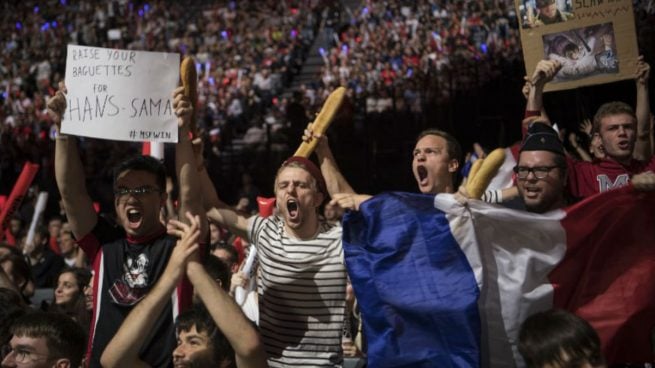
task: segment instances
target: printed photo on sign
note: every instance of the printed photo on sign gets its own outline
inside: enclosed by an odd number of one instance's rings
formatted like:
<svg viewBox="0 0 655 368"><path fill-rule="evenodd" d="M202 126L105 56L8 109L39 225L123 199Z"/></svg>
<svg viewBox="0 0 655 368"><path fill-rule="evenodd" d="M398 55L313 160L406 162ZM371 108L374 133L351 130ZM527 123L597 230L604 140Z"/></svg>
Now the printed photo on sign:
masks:
<svg viewBox="0 0 655 368"><path fill-rule="evenodd" d="M534 28L554 24L565 22L574 19L573 9L572 7L571 0L523 0L519 8L521 19L522 28Z"/></svg>
<svg viewBox="0 0 655 368"><path fill-rule="evenodd" d="M616 40L612 23L606 23L545 35L543 36L544 58L558 61L562 64L562 68L554 78L553 83L577 80L592 76L608 74L615 74L619 72L619 61L616 49Z"/></svg>

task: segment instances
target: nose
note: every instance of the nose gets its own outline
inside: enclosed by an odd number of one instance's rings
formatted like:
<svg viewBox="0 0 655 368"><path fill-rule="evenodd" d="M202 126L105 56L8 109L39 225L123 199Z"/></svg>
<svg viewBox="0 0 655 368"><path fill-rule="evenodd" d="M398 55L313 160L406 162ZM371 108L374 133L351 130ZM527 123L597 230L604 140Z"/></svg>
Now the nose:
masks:
<svg viewBox="0 0 655 368"><path fill-rule="evenodd" d="M14 359L15 354L14 351L11 351L8 355L7 354L3 360L2 359L1 366L3 368L10 368L17 367L17 365Z"/></svg>
<svg viewBox="0 0 655 368"><path fill-rule="evenodd" d="M288 193L295 193L297 187L295 183L291 182L286 188Z"/></svg>
<svg viewBox="0 0 655 368"><path fill-rule="evenodd" d="M173 352L173 358L180 358L184 357L184 349L182 344L179 344Z"/></svg>

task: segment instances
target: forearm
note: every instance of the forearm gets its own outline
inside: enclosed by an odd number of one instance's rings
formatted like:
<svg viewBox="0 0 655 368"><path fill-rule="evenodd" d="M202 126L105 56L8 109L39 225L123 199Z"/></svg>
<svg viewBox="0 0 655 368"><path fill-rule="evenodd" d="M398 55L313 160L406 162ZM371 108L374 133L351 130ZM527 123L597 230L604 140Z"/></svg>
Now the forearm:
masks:
<svg viewBox="0 0 655 368"><path fill-rule="evenodd" d="M56 138L55 149L55 177L64 206L69 223L76 238L80 239L91 231L95 225L97 219L91 199L87 192L83 167L78 150L76 138L72 136L61 135Z"/></svg>
<svg viewBox="0 0 655 368"><path fill-rule="evenodd" d="M526 107L526 111L538 111L542 113L542 114L546 112L543 109L543 84L539 83L531 84L529 91Z"/></svg>
<svg viewBox="0 0 655 368"><path fill-rule="evenodd" d="M650 136L651 135L650 128L650 115L649 92L647 83L643 83L637 82L637 96L635 113L637 118L637 137L634 154L635 158L643 160L647 160L652 155L653 147L651 147Z"/></svg>
<svg viewBox="0 0 655 368"><path fill-rule="evenodd" d="M266 358L259 335L251 323L245 316L238 305L234 301L207 273L201 264L192 261L188 266L187 274L196 291L218 327L230 343L234 350L238 367L266 367Z"/></svg>
<svg viewBox="0 0 655 368"><path fill-rule="evenodd" d="M212 181L207 172L206 168L202 167L199 169L200 181L201 181L202 199L204 209L207 211L214 207L221 208L227 207L219 198L214 185Z"/></svg>
<svg viewBox="0 0 655 368"><path fill-rule="evenodd" d="M208 219L211 221L228 228L232 233L245 239L248 239L248 219L238 214L233 209L226 207L214 207L206 213Z"/></svg>
<svg viewBox="0 0 655 368"><path fill-rule="evenodd" d="M104 351L101 358L101 363L103 367L137 367L146 366L138 357L139 352L145 342L143 339L146 335L143 331L150 331L153 327L158 317L162 312L175 287L177 282L176 278L165 272L160 278L153 289L148 293L146 297L137 304L128 315Z"/></svg>
<svg viewBox="0 0 655 368"><path fill-rule="evenodd" d="M319 147L316 151L321 171L324 177L329 195L332 196L336 193L355 193L353 189L342 174L330 149L329 147Z"/></svg>
<svg viewBox="0 0 655 368"><path fill-rule="evenodd" d="M202 205L202 196L200 180L198 173L191 141L188 134L188 129L184 128L180 128L178 138L179 140L176 146L176 172L180 189L179 196L179 209L178 218L182 221L188 221L184 214L187 212L201 216L200 226L201 228L201 239L204 239L207 229L205 218L205 212Z"/></svg>

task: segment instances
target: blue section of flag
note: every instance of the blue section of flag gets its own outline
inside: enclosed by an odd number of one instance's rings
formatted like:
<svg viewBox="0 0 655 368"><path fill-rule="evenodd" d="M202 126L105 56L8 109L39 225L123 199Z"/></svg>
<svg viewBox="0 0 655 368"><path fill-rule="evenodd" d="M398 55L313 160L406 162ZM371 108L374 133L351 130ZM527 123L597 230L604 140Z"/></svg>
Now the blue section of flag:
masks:
<svg viewBox="0 0 655 368"><path fill-rule="evenodd" d="M479 367L481 326L478 304L479 290L472 270L464 254L450 232L450 227L445 215L434 207L434 196L408 193L386 193L366 201L358 211L346 214L343 224L343 241L346 264L363 315L364 333L368 342L368 362L370 367Z"/></svg>

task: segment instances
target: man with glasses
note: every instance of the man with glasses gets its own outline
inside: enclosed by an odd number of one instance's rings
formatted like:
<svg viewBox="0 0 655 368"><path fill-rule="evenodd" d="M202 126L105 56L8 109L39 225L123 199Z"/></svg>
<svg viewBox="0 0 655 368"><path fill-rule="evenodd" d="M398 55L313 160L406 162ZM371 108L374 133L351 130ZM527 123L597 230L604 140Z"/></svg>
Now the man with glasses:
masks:
<svg viewBox="0 0 655 368"><path fill-rule="evenodd" d="M63 368L80 368L84 352L86 337L84 332L78 324L68 317L57 313L34 312L18 318L12 325L10 331L13 336L9 343L2 347L2 368L24 367L35 368L48 368L52 367Z"/></svg>
<svg viewBox="0 0 655 368"><path fill-rule="evenodd" d="M530 126L523 144L520 149L518 163L514 170L517 176L517 185L519 193L524 202L526 210L536 213L543 213L566 206L565 193L565 186L567 177L566 160L563 148L557 134L549 125L539 122L534 122Z"/></svg>
<svg viewBox="0 0 655 368"><path fill-rule="evenodd" d="M168 198L165 189L165 169L162 163L152 157L138 156L127 160L115 167L113 180L114 196L114 207L120 228L113 227L95 212L86 188L83 167L74 137L60 134L56 138L55 161L55 174L72 232L87 256L95 274L93 289L94 308L87 354L90 367L100 367L100 357L103 351L129 312L151 289L163 273L175 244L175 238L167 235L166 230L160 219L160 213ZM200 197L200 186L188 129L192 108L190 103L183 93L183 88L179 87L174 92L173 107L178 118L179 130L179 141L176 147L176 168L180 190L180 211L198 213L202 216L202 233L207 232ZM171 365L169 357L175 346L174 319L183 308L190 304L192 294L188 283L180 283L174 297L169 298L154 327L145 333L146 341L139 353L140 358L150 366L159 367ZM66 108L63 84L56 95L47 106L54 121L58 126Z"/></svg>

